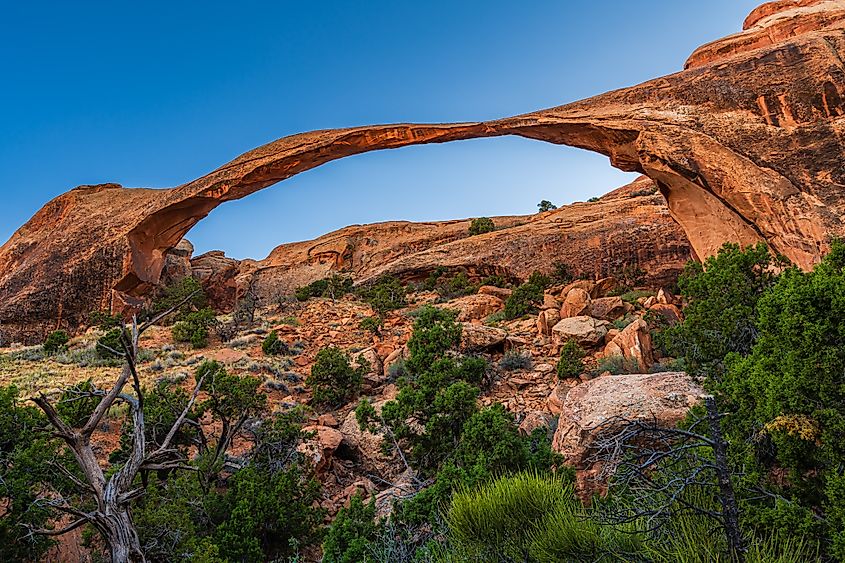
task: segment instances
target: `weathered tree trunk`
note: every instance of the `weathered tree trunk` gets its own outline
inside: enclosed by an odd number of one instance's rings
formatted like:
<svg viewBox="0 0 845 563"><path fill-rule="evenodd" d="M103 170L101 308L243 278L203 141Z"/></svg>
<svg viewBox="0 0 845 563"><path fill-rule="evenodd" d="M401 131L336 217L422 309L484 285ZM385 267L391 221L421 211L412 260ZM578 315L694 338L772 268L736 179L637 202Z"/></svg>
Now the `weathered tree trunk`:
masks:
<svg viewBox="0 0 845 563"><path fill-rule="evenodd" d="M722 435L718 412L714 396L706 396L704 400L707 412L707 417L710 428L713 447L718 484L720 491L719 497L722 507L722 512L729 551L732 559L736 563L743 563L745 559L745 547L739 524L739 511L734 489L731 482L727 458L727 446Z"/></svg>
<svg viewBox="0 0 845 563"><path fill-rule="evenodd" d="M115 563L145 563L145 558L141 549L139 538L132 522L128 508L107 507L107 513L97 520L96 526L100 529L111 555L110 562Z"/></svg>

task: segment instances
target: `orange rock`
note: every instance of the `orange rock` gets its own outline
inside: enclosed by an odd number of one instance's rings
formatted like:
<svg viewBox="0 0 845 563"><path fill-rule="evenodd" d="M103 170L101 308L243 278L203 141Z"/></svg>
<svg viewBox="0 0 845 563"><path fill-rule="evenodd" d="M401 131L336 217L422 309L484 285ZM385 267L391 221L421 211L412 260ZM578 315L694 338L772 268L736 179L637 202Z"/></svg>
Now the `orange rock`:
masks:
<svg viewBox="0 0 845 563"><path fill-rule="evenodd" d="M560 314L561 318L566 318L587 315L590 309L591 299L587 290L579 287L575 287L566 294L563 304L560 310Z"/></svg>

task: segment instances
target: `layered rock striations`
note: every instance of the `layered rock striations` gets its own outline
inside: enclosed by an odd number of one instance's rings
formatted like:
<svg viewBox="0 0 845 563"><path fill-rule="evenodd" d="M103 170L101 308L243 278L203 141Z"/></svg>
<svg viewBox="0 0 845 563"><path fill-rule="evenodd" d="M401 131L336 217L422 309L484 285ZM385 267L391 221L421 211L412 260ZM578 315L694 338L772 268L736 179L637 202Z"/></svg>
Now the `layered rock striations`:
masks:
<svg viewBox="0 0 845 563"><path fill-rule="evenodd" d="M283 138L245 154L202 178L169 190L127 189L112 185L78 187L48 203L0 249L0 322L7 338L32 338L65 321L74 322L94 307L134 305L158 282L168 252L194 224L219 204L242 197L332 160L373 150L481 137L515 135L592 150L608 156L613 166L647 175L656 183L698 256L712 255L724 241L749 243L762 240L803 268L810 268L829 249L829 238L845 234L841 217L845 211L845 168L842 157L845 128L845 79L842 56L845 51L845 0L798 0L766 3L751 14L741 32L697 49L682 72L563 106L490 122L437 125L392 125L318 131Z"/></svg>

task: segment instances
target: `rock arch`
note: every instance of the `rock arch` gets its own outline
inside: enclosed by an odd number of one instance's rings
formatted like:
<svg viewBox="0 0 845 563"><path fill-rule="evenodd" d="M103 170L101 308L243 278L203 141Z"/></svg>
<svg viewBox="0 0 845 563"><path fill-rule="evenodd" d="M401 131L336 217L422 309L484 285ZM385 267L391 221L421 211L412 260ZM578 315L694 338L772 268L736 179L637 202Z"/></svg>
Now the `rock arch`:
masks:
<svg viewBox="0 0 845 563"><path fill-rule="evenodd" d="M675 220L682 226L698 256L712 255L725 240L747 244L761 239L802 267L809 268L828 250L830 237L843 235L841 216L845 213L845 120L840 102L845 94L845 0L799 0L767 3L753 12L743 32L697 49L682 72L571 104L504 119L485 122L429 125L401 124L318 131L286 137L248 152L198 180L167 190L127 189L113 184L77 187L47 204L0 248L0 323L15 336L25 338L44 331L46 326L119 300L131 304L158 281L166 252L196 223L222 202L238 199L304 171L336 159L368 151L473 138L514 135L591 150L608 156L613 167L645 174L657 183Z"/></svg>

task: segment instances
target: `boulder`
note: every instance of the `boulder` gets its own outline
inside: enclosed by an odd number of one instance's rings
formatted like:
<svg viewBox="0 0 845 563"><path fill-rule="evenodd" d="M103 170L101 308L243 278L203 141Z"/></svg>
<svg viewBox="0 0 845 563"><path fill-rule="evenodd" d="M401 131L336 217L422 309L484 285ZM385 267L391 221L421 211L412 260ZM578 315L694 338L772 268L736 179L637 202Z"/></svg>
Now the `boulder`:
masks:
<svg viewBox="0 0 845 563"><path fill-rule="evenodd" d="M620 356L632 363L635 362L640 370L646 371L654 362L650 332L647 324L641 319L637 319L626 327L607 344L603 352L605 357Z"/></svg>
<svg viewBox="0 0 845 563"><path fill-rule="evenodd" d="M541 306L540 305L541 310L552 309L559 310L562 304L558 299L549 293L544 293L543 298L543 302Z"/></svg>
<svg viewBox="0 0 845 563"><path fill-rule="evenodd" d="M549 432L550 437L553 432L553 428L557 422L557 418L554 414L547 412L533 411L528 413L519 425L519 431L526 435L531 435L533 431L539 428L542 428Z"/></svg>
<svg viewBox="0 0 845 563"><path fill-rule="evenodd" d="M635 374L598 377L574 387L567 393L560 412L558 426L553 438L553 449L565 456L568 464L583 470L588 466L594 442L603 430L602 424L617 417L634 420L648 420L667 427L673 426L685 417L689 409L696 404L703 392L688 375L682 372L665 372L654 374Z"/></svg>
<svg viewBox="0 0 845 563"><path fill-rule="evenodd" d="M458 312L456 320L460 322L464 322L476 320L482 320L490 315L503 309L504 305L504 301L498 297L491 295L481 293L460 297L443 304L438 304L437 307L454 310Z"/></svg>
<svg viewBox="0 0 845 563"><path fill-rule="evenodd" d="M560 312L556 309L541 310L538 316L536 324L538 334L545 336L551 335L552 331L552 327L560 321Z"/></svg>
<svg viewBox="0 0 845 563"><path fill-rule="evenodd" d="M626 308L625 303L620 297L604 297L591 300L589 316L599 319L611 321L616 319L625 314Z"/></svg>
<svg viewBox="0 0 845 563"><path fill-rule="evenodd" d="M574 340L582 346L591 347L601 343L607 332L607 322L598 320L588 316L577 316L575 317L565 318L558 322L552 329L553 339L558 345L570 340Z"/></svg>
<svg viewBox="0 0 845 563"><path fill-rule="evenodd" d="M677 299L675 296L661 288L658 292L656 296L657 303L664 304L670 304L674 305L677 304Z"/></svg>
<svg viewBox="0 0 845 563"><path fill-rule="evenodd" d="M587 290L576 286L567 293L560 311L561 318L575 317L585 315L590 311L591 299Z"/></svg>
<svg viewBox="0 0 845 563"><path fill-rule="evenodd" d="M504 301L508 299L512 293L511 289L504 288L500 288L495 286L481 286L478 290L478 294L494 296Z"/></svg>
<svg viewBox="0 0 845 563"><path fill-rule="evenodd" d="M657 302L647 309L656 315L658 315L664 323L673 326L683 321L683 314L677 306L673 304L666 304Z"/></svg>
<svg viewBox="0 0 845 563"><path fill-rule="evenodd" d="M327 468L331 460L332 456L342 442L343 436L337 429L326 426L313 425L303 427L303 432L315 432L314 437L307 439L297 447L297 451L305 455L312 463L316 471L320 472Z"/></svg>
<svg viewBox="0 0 845 563"><path fill-rule="evenodd" d="M619 287L619 283L617 279L613 277L607 277L598 280L590 292L591 298L596 299L604 297L611 291L615 290Z"/></svg>
<svg viewBox="0 0 845 563"><path fill-rule="evenodd" d="M354 411L351 411L346 417L339 430L342 437L342 442L344 446L351 449L354 454L355 461L360 467L362 472L372 472L388 479L396 473L394 461L396 456L385 457L381 449L382 436L360 429ZM380 401L373 404L379 413L385 401Z"/></svg>
<svg viewBox="0 0 845 563"><path fill-rule="evenodd" d="M461 342L461 347L462 351L468 352L489 350L504 343L508 333L503 329L482 325L467 323L461 323L463 328Z"/></svg>

